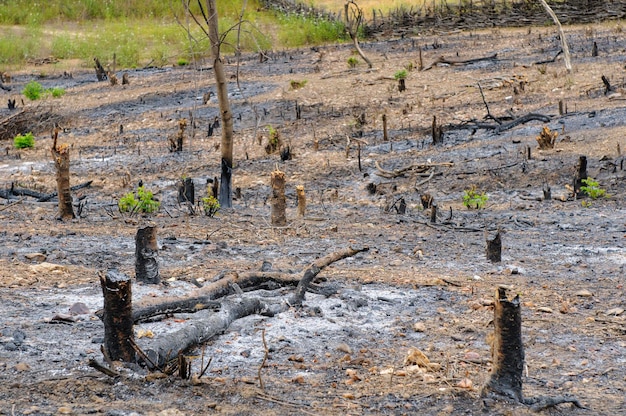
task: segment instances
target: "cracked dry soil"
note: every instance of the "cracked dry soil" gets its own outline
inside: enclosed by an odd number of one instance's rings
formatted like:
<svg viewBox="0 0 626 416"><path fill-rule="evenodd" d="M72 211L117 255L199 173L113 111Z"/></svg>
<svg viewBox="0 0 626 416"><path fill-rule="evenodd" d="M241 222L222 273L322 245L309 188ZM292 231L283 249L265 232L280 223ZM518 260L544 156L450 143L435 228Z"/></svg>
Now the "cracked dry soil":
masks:
<svg viewBox="0 0 626 416"><path fill-rule="evenodd" d="M626 413L626 298L624 289L626 257L626 167L617 147L625 150L626 114L622 93L626 38L618 23L566 28L575 69L568 75L561 62L533 64L554 57L561 46L553 28L500 29L419 36L363 43L376 69L347 69L351 48L345 45L277 52L261 64L256 55L241 58L238 85L233 77L229 83L236 129L234 185L242 190L231 209L212 218L192 213L177 203L177 185L183 175L192 178L201 197L207 180L219 174L219 132L208 138L208 126L218 114L217 102L202 103L202 95L215 87L210 69L170 68L129 71L130 86L97 83L92 70L78 69L66 80L54 66L14 74L14 93L41 72L44 87L63 86L67 95L26 106L48 106L64 123L60 141L70 143L72 184L93 180L92 186L74 193L84 204L80 218L64 223L56 221L56 202L39 203L28 197L3 202L0 223L0 414L102 414L375 415L531 414L523 405L483 402L478 394L490 371L491 304L497 285L506 285L521 296L526 365L523 393L528 397L574 395L586 409L561 405L543 412L548 414L613 415ZM147 220L158 225L160 270L168 286L133 285L133 299L185 294L225 270L246 271L270 267L274 271L299 272L315 259L352 244L369 245L369 251L330 265L320 273L321 286L335 285L327 296L309 293L302 308L293 308L275 317L250 316L236 322L228 331L190 353L196 378L191 382L131 368L113 380L86 365L89 358L101 359L102 325L93 313L103 306L98 274L113 266L133 275L135 230ZM33 150L9 150L0 157L0 179L3 189L15 184L49 193L55 189L48 125L42 127ZM544 124L534 120L498 134L470 122L488 122L479 82L492 115L503 119L536 112L551 118L546 126L559 133L554 150L539 150L535 139ZM162 210L150 219L118 214L115 202L141 180L161 200ZM269 218L269 175L277 166L286 173L289 226L272 228ZM593 201L567 198L579 155L588 156L588 171L611 196ZM136 327L139 345L174 330L211 312L175 316ZM196 120L183 153L168 153L168 137L175 134L180 117ZM493 264L485 259L485 228L491 236L498 227L503 233L503 261ZM282 163L277 154L265 154L269 125L276 129L294 157ZM418 72L420 46L425 67L442 55L451 60L497 55L497 59L456 66L442 65ZM473 186L490 196L484 210L467 210L462 203L463 192ZM295 217L295 185L306 188L308 208L305 218ZM431 225L419 197L430 193L439 208L437 223ZM443 144L432 146L430 132L433 115L444 127ZM406 92L399 93L393 75L409 65ZM412 164L441 164L433 169L388 175ZM261 374L265 390L259 388L258 373L264 356L263 330L269 352ZM422 352L433 365L415 365L416 349ZM388 118L389 141L383 141L381 114ZM605 95L601 75L611 80L616 90ZM544 183L551 187L553 200L542 200ZM229 57L228 76L236 74L236 61ZM213 359L206 375L196 377L209 358ZM396 211L401 197L408 206L404 215ZM305 87L293 90L290 81L305 81ZM303 106L300 120L296 118L295 105ZM88 309L69 312L80 302ZM595 40L600 56L590 55ZM561 100L567 114L558 115Z"/></svg>

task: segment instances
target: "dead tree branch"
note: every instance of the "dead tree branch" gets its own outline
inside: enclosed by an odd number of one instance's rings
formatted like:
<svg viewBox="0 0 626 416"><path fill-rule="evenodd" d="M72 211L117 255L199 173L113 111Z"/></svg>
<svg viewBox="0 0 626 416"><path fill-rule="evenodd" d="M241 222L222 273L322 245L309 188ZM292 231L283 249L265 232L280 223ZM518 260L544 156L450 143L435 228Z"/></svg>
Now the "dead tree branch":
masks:
<svg viewBox="0 0 626 416"><path fill-rule="evenodd" d="M453 60L445 58L441 56L434 61L429 65L423 69L423 71L430 70L435 66L439 64L444 64L452 66L461 66L483 61L490 61L497 60L497 53L484 57L474 58L466 60Z"/></svg>
<svg viewBox="0 0 626 416"><path fill-rule="evenodd" d="M359 44L358 39L358 30L362 23L363 19L363 11L354 0L351 0L345 3L344 8L345 28L353 42L355 48L363 60L367 63L370 69L374 66L364 53Z"/></svg>

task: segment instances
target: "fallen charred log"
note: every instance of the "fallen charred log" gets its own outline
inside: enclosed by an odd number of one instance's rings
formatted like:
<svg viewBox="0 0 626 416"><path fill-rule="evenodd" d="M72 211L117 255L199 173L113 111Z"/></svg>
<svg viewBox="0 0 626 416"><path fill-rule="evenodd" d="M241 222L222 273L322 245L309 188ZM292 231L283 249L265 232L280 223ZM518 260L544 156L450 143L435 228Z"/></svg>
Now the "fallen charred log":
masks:
<svg viewBox="0 0 626 416"><path fill-rule="evenodd" d="M132 318L134 322L158 315L170 314L176 312L193 312L204 309L211 308L218 311L206 319L195 320L180 330L157 339L142 347L147 365L152 368L162 368L166 362L178 356L178 353L204 342L214 336L223 332L236 320L252 314L260 314L271 316L286 310L292 306L301 305L307 292L316 276L327 266L340 260L368 250L368 247L348 247L320 258L306 268L301 279L297 279L290 274L263 272L249 273L239 275L232 273L215 282L195 291L189 296L163 299L141 303L133 307ZM281 298L270 300L244 296L241 287L250 288L257 287L270 281L286 284L298 284L294 293L286 299ZM223 298L232 293L233 289L237 293L235 296L218 301L214 299Z"/></svg>
<svg viewBox="0 0 626 416"><path fill-rule="evenodd" d="M58 192L47 193L43 193L33 190L26 188L16 187L13 182L10 189L4 190L0 190L0 198L7 199L11 199L12 197L23 196L27 196L32 197L37 199L37 202L47 202L54 198L58 196ZM89 181L84 183L70 187L71 191L74 191L89 187L90 187L93 181Z"/></svg>

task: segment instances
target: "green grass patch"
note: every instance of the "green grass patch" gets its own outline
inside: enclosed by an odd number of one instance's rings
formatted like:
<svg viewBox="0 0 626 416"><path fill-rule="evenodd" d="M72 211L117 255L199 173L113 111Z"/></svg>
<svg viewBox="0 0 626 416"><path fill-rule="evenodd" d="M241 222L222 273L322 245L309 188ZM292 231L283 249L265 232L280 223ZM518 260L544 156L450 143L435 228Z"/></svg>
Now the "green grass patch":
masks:
<svg viewBox="0 0 626 416"><path fill-rule="evenodd" d="M22 91L22 94L29 99L33 101L37 100L49 95L54 98L58 98L62 97L65 93L65 89L59 87L55 87L44 89L42 85L35 81L31 81L27 83Z"/></svg>

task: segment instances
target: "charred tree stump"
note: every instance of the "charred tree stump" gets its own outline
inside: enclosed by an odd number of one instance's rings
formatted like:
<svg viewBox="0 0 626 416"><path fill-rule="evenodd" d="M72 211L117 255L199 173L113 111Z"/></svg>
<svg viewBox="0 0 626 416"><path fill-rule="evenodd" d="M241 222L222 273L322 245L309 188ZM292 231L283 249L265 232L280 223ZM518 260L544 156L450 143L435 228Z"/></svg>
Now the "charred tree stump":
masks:
<svg viewBox="0 0 626 416"><path fill-rule="evenodd" d="M403 92L406 91L406 85L405 78L399 78L398 81L398 90L399 92Z"/></svg>
<svg viewBox="0 0 626 416"><path fill-rule="evenodd" d="M523 402L522 389L522 377L524 365L524 353L521 330L521 306L518 294L513 300L508 300L505 288L500 287L497 291L494 312L494 335L491 346L492 358L492 369L489 381L483 388L481 393L482 397L493 394L512 399L518 402Z"/></svg>
<svg viewBox="0 0 626 416"><path fill-rule="evenodd" d="M160 284L160 279L158 261L157 227L153 226L149 226L138 229L136 236L135 267L135 273L137 281L152 284Z"/></svg>
<svg viewBox="0 0 626 416"><path fill-rule="evenodd" d="M423 193L420 198L423 208L423 209L427 210L426 209L430 208L433 203L433 198L430 194L426 193Z"/></svg>
<svg viewBox="0 0 626 416"><path fill-rule="evenodd" d="M179 185L178 192L178 203L188 203L193 206L195 203L195 188L192 178L184 178Z"/></svg>
<svg viewBox="0 0 626 416"><path fill-rule="evenodd" d="M128 75L129 74L125 72L122 76L122 85L129 85L130 83Z"/></svg>
<svg viewBox="0 0 626 416"><path fill-rule="evenodd" d="M304 187L303 185L299 185L296 187L297 197L297 213L299 217L303 217L305 216L306 208L306 199Z"/></svg>
<svg viewBox="0 0 626 416"><path fill-rule="evenodd" d="M185 132L187 125L187 120L182 118L179 122L179 129L177 133L174 137L170 137L169 141L170 143L170 152L181 152L183 149L184 140Z"/></svg>
<svg viewBox="0 0 626 416"><path fill-rule="evenodd" d="M545 183L542 190L543 190L543 193L544 201L546 200L550 200L552 199L551 190L551 186L550 188L549 184Z"/></svg>
<svg viewBox="0 0 626 416"><path fill-rule="evenodd" d="M607 95L610 93L615 91L615 89L610 83L608 78L604 75L603 76L602 74L601 79L605 87L605 91L604 94Z"/></svg>
<svg viewBox="0 0 626 416"><path fill-rule="evenodd" d="M430 222L432 223L436 223L437 219L437 205L435 204L431 204L430 207L431 208L430 215Z"/></svg>
<svg viewBox="0 0 626 416"><path fill-rule="evenodd" d="M432 129L432 134L433 144L436 145L442 143L443 143L443 128L439 125L437 123L436 116L433 116Z"/></svg>
<svg viewBox="0 0 626 416"><path fill-rule="evenodd" d="M132 346L134 336L133 331L132 301L131 278L114 269L107 271L105 276L100 275L100 280L104 298L104 305L103 320L105 333L104 340L104 344L105 352L111 360L120 360L126 362L135 362L135 351Z"/></svg>
<svg viewBox="0 0 626 416"><path fill-rule="evenodd" d="M382 116L383 130L383 139L384 141L388 141L388 137L387 122L387 118L386 114L383 114Z"/></svg>
<svg viewBox="0 0 626 416"><path fill-rule="evenodd" d="M286 217L285 178L285 174L281 170L277 170L271 173L271 186L272 190L271 203L271 224L277 226L283 226L287 224Z"/></svg>
<svg viewBox="0 0 626 416"><path fill-rule="evenodd" d="M573 183L574 191L574 196L579 196L581 191L580 191L583 184L582 180L588 178L587 165L587 160L586 156L581 156L580 155Z"/></svg>
<svg viewBox="0 0 626 416"><path fill-rule="evenodd" d="M499 230L498 230L494 238L490 240L485 230L486 246L486 257L489 261L494 262L501 262L501 248L502 250L501 234Z"/></svg>
<svg viewBox="0 0 626 416"><path fill-rule="evenodd" d="M94 63L96 74L98 81L102 81L107 80L107 74L97 57L94 57Z"/></svg>
<svg viewBox="0 0 626 416"><path fill-rule="evenodd" d="M73 210L70 183L70 174L69 170L70 164L69 145L65 144L57 145L58 134L60 130L57 125L52 134L53 142L51 150L52 157L55 162L58 197L58 206L59 218L64 220L76 218Z"/></svg>

